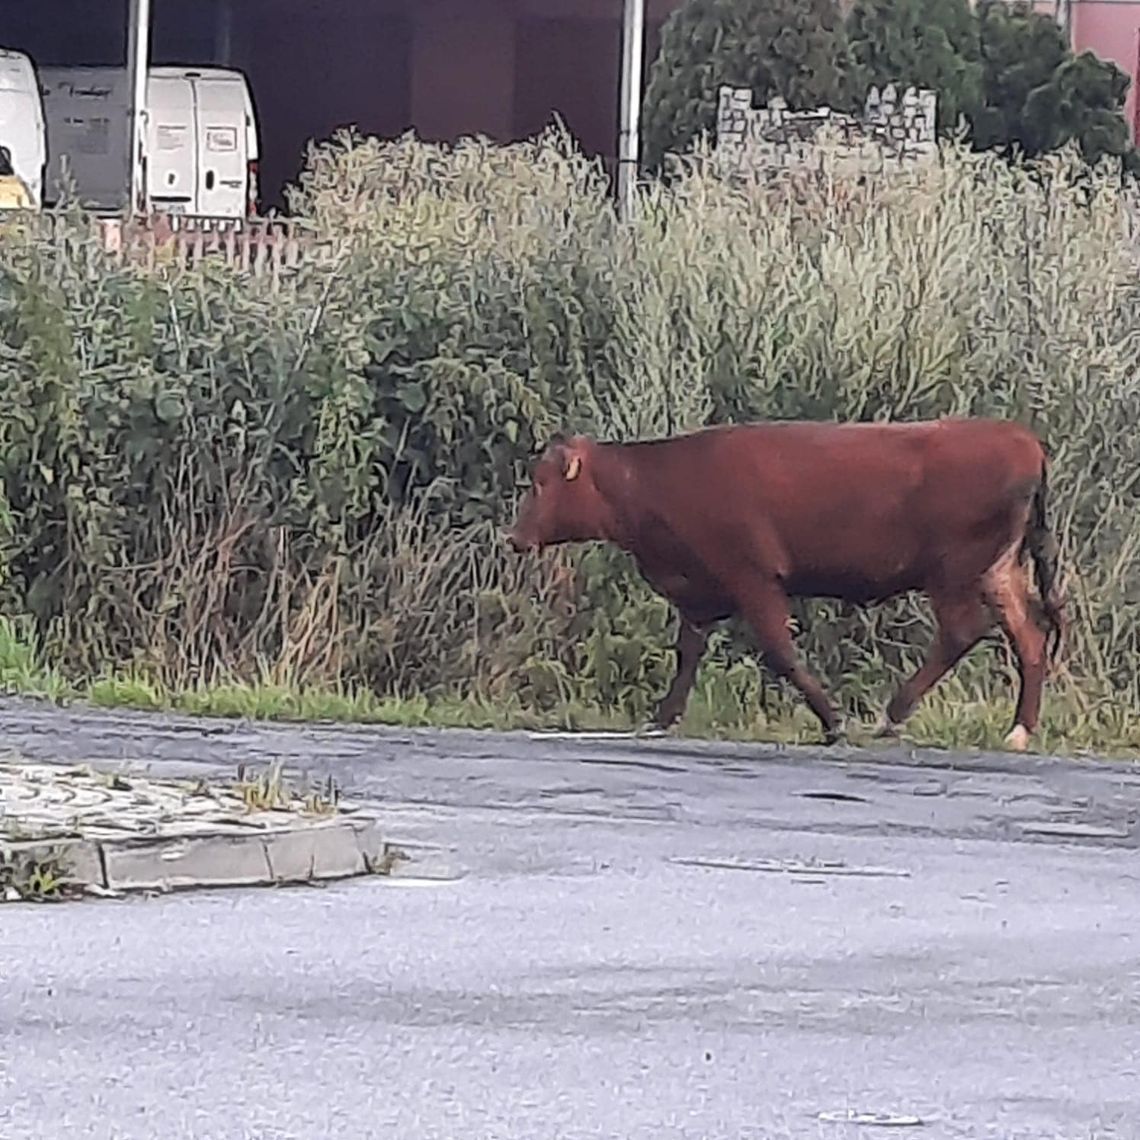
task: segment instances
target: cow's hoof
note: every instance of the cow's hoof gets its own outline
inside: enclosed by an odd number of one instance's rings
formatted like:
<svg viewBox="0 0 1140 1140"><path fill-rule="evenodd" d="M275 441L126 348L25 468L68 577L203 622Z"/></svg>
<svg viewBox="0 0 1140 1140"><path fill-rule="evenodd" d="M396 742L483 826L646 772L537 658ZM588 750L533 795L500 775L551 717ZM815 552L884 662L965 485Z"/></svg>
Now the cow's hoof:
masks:
<svg viewBox="0 0 1140 1140"><path fill-rule="evenodd" d="M832 728L824 730L823 741L827 747L848 743L846 723L841 722Z"/></svg>
<svg viewBox="0 0 1140 1140"><path fill-rule="evenodd" d="M875 739L886 739L897 740L899 737L899 727L884 714L880 720L874 732Z"/></svg>
<svg viewBox="0 0 1140 1140"><path fill-rule="evenodd" d="M1024 752L1027 750L1030 738L1030 733L1023 725L1017 724L1005 739L1005 744L1008 750L1019 752Z"/></svg>

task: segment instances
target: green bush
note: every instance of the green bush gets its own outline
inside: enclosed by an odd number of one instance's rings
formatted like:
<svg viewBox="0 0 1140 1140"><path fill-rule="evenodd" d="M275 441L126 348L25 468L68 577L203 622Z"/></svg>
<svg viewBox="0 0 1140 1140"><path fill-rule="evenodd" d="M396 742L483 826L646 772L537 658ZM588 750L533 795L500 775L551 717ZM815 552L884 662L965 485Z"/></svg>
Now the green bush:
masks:
<svg viewBox="0 0 1140 1140"><path fill-rule="evenodd" d="M915 418L949 412L1019 416L1041 431L1055 455L1054 510L1076 623L1067 661L1071 691L1119 709L1140 710L1136 668L1140 604L1140 447L1140 340L1135 331L1140 276L1125 231L1131 208L1110 169L1089 176L1069 152L1030 170L947 146L941 163L885 183L857 184L826 168L805 191L724 183L698 162L674 186L646 188L632 224L615 220L601 172L554 132L523 146L389 144L344 135L312 153L292 205L311 225L310 252L296 272L248 277L215 262L188 269L159 255L152 264L103 254L86 218L70 215L44 227L9 224L0 233L0 582L4 612L32 623L44 652L70 675L146 674L171 687L270 677L276 684L363 686L384 694L504 697L540 711L582 706L639 718L651 709L671 670L671 615L616 552L595 547L524 560L507 552L499 536L530 454L555 427L628 437L747 417ZM876 712L930 636L925 605L907 600L866 613L824 603L800 606L802 652L859 716ZM716 724L751 719L758 701L780 716L788 698L756 680L745 636L729 631L705 669L701 690ZM1007 690L1005 657L979 652L946 690L972 702Z"/></svg>

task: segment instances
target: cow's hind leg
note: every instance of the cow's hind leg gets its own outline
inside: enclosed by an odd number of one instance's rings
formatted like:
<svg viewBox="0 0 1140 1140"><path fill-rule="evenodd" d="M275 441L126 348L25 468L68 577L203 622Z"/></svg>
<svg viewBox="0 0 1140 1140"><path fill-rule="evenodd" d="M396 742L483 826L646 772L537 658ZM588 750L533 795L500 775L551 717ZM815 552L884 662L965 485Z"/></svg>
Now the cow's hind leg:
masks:
<svg viewBox="0 0 1140 1140"><path fill-rule="evenodd" d="M787 595L775 584L741 599L741 610L753 629L768 668L777 676L789 682L797 688L821 723L826 743L834 743L841 735L840 722L821 684L796 658L790 622L790 610Z"/></svg>
<svg viewBox="0 0 1140 1140"><path fill-rule="evenodd" d="M1014 651L1019 670L1019 693L1013 726L1006 740L1007 747L1024 752L1038 724L1046 664L1047 635L1040 627L1033 613L1027 571L1020 558L1020 543L1009 549L986 574L984 583L987 598L993 607Z"/></svg>
<svg viewBox="0 0 1140 1140"><path fill-rule="evenodd" d="M909 717L923 697L978 643L993 626L993 617L981 589L950 599L933 593L930 598L937 625L935 636L924 662L898 689L888 704L878 731L879 736L893 736L900 725Z"/></svg>
<svg viewBox="0 0 1140 1140"><path fill-rule="evenodd" d="M648 730L664 730L669 728L684 711L694 683L699 664L706 650L709 633L708 628L699 628L680 615L676 646L676 668L673 679L650 724L646 726Z"/></svg>

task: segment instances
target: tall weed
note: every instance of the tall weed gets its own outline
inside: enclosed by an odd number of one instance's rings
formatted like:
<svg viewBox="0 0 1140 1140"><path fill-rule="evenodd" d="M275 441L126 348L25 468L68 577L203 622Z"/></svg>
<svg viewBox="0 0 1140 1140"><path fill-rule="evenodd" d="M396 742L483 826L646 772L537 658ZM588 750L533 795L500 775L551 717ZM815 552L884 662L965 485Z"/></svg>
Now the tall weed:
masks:
<svg viewBox="0 0 1140 1140"><path fill-rule="evenodd" d="M821 162L819 176L797 186L725 182L698 155L674 184L642 190L634 221L616 220L601 170L554 130L525 145L384 143L346 133L312 152L291 204L311 228L311 253L292 275L248 278L223 265L135 264L102 252L89 219L76 215L0 228L0 590L4 612L31 622L44 652L74 676L132 669L185 689L220 680L365 686L381 693L508 695L542 711L579 701L628 716L645 716L671 671L671 615L618 554L599 547L524 560L507 553L499 536L531 454L555 428L627 438L746 418L909 419L952 413L1014 415L1040 430L1054 455L1053 509L1075 621L1066 667L1072 692L1140 711L1140 451L1133 438L1140 415L1139 284L1130 201L1109 169L1086 176L1070 153L1024 168L947 144L935 165L861 184ZM906 599L868 612L816 602L799 606L801 650L858 715L873 711L931 634L925 606ZM786 697L748 673L748 636L737 630L720 637L703 692L780 708ZM1007 682L1005 654L976 654L960 670L967 701L991 697Z"/></svg>

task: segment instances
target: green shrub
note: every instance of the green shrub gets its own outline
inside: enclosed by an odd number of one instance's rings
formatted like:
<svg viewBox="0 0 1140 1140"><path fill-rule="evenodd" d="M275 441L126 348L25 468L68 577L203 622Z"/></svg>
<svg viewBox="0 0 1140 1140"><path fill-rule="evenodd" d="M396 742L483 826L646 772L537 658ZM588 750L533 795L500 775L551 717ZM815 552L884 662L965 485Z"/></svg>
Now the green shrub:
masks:
<svg viewBox="0 0 1140 1140"><path fill-rule="evenodd" d="M1054 453L1053 499L1076 625L1067 661L1072 691L1140 710L1136 665L1140 604L1140 448L1140 340L1134 332L1140 277L1124 231L1131 207L1110 169L1088 176L1069 152L1029 170L946 146L941 164L884 183L856 184L828 169L799 193L721 182L699 163L673 186L646 188L632 224L616 221L601 172L556 132L512 148L468 142L453 149L342 136L313 153L292 205L311 225L311 251L295 273L248 277L215 262L188 269L159 255L152 264L105 255L82 216L0 229L0 594L5 612L32 623L46 655L73 676L130 672L184 690L219 680L356 687L405 696L506 695L541 712L578 703L636 718L648 713L671 671L671 615L617 553L599 547L522 560L498 538L529 456L555 427L627 438L744 417L913 418L951 412L1019 416L1040 430ZM877 710L930 636L925 606L909 599L867 613L819 603L799 606L802 652L858 715ZM787 698L749 679L747 637L724 635L700 690L710 701L761 700L778 712ZM964 702L1004 691L1005 657L977 653L959 671Z"/></svg>

